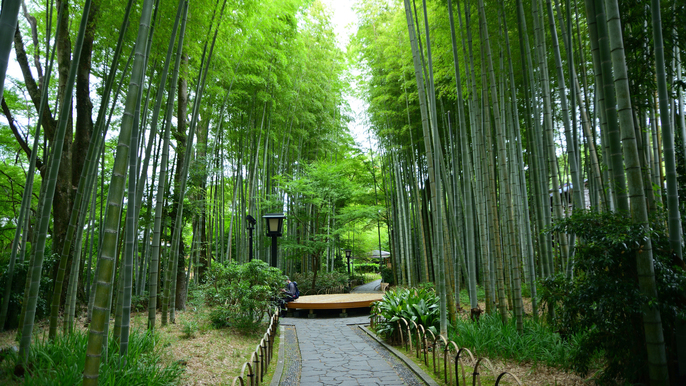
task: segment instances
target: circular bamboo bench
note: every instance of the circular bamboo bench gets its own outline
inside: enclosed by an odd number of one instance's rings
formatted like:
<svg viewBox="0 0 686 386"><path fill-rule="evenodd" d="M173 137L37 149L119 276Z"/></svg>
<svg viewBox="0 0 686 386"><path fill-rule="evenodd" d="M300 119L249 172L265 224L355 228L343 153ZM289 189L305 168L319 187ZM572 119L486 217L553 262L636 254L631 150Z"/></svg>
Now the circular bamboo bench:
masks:
<svg viewBox="0 0 686 386"><path fill-rule="evenodd" d="M348 294L336 294L314 295L301 296L297 299L291 302L286 305L289 310L309 310L308 318L315 318L314 310L329 309L342 309L341 317L347 317L347 309L363 308L370 307L374 302L379 301L383 298L383 293L350 293Z"/></svg>

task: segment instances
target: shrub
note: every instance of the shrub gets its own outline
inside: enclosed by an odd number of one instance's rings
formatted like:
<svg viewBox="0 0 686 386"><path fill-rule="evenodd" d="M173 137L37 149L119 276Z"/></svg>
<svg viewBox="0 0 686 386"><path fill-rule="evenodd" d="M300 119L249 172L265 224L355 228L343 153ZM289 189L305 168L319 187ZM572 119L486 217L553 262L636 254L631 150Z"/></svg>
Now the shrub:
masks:
<svg viewBox="0 0 686 386"><path fill-rule="evenodd" d="M383 267L382 267L380 271L382 278L382 282L389 283L389 285L395 285L394 275L392 269L385 266Z"/></svg>
<svg viewBox="0 0 686 386"><path fill-rule="evenodd" d="M181 329L183 333L185 338L189 339L194 337L198 330L198 322L192 319L190 319L181 322Z"/></svg>
<svg viewBox="0 0 686 386"><path fill-rule="evenodd" d="M379 264L377 263L355 263L353 267L353 271L354 270L356 274L367 273L374 273L379 271Z"/></svg>
<svg viewBox="0 0 686 386"><path fill-rule="evenodd" d="M24 261L19 261L18 256L15 265L7 317L5 325L5 329L12 329L17 328L19 316L23 302L27 271L29 267L29 255L32 251L28 250ZM37 302L35 319L39 320L44 318L50 314L50 302L52 298L52 291L54 287L54 283L51 273L59 260L59 255L54 255L46 248ZM8 252L0 255L0 288L5 289L7 278L7 270L9 261L10 253Z"/></svg>
<svg viewBox="0 0 686 386"><path fill-rule="evenodd" d="M319 272L317 276L314 288L313 288L312 283L314 276L312 273L306 273L304 274L298 273L291 275L291 280L297 282L301 295L313 295L327 293L343 292L347 290L348 277L347 273L335 272L329 272L325 273Z"/></svg>
<svg viewBox="0 0 686 386"><path fill-rule="evenodd" d="M284 282L285 278L279 269L268 266L265 262L256 259L244 264L237 264L232 262L225 265L219 264L214 264L209 271L205 288L205 299L208 304L218 306L210 315L213 324L217 327L231 326L236 327L245 327L259 325L265 315L274 304L279 295Z"/></svg>
<svg viewBox="0 0 686 386"><path fill-rule="evenodd" d="M398 325L397 321L402 317L409 321L411 320L418 324L422 324L426 328L437 334L440 327L440 317L439 298L433 290L429 289L393 289L385 293L381 301L374 303L371 314L380 316L384 319L377 326L377 333L386 338L392 338L397 332Z"/></svg>
<svg viewBox="0 0 686 386"><path fill-rule="evenodd" d="M131 305L131 312L143 312L148 310L149 295L147 291L143 291L141 295L132 294Z"/></svg>
<svg viewBox="0 0 686 386"><path fill-rule="evenodd" d="M651 304L660 309L665 342L676 342L675 329L677 318L684 317L686 309L683 300L683 294L686 290L686 276L683 269L676 265L670 252L663 218L652 222L652 232L648 235L641 226L633 224L625 216L609 213L577 213L557 224L551 230L577 234L579 242L576 248L575 261L575 275L572 279L559 275L543 280L542 297L545 302L555 307L555 317L551 322L564 337L584 331L578 342L580 347L570 361L574 369L583 374L589 370L595 352L602 352L607 365L598 379L602 383L613 383L619 378L631 383L639 382L648 383L648 364L642 316L643 305ZM653 244L653 256L658 295L658 299L647 299L638 288L636 253L643 245L646 237L650 237ZM676 343L666 345L668 363L676 363Z"/></svg>
<svg viewBox="0 0 686 386"><path fill-rule="evenodd" d="M363 273L361 274L356 274L350 277L351 282L357 281L358 282L362 284L372 282L381 278L379 274L377 273Z"/></svg>

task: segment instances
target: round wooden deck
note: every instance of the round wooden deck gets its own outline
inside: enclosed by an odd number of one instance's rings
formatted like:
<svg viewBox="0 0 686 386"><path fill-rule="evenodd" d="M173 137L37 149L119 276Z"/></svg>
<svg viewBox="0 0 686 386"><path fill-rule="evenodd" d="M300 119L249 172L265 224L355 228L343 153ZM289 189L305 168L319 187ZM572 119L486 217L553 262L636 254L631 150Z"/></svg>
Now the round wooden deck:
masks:
<svg viewBox="0 0 686 386"><path fill-rule="evenodd" d="M302 296L291 302L287 303L288 309L306 309L310 310L319 309L340 309L344 310L358 308L370 307L374 302L379 301L383 298L384 293L349 293L347 294L335 294Z"/></svg>

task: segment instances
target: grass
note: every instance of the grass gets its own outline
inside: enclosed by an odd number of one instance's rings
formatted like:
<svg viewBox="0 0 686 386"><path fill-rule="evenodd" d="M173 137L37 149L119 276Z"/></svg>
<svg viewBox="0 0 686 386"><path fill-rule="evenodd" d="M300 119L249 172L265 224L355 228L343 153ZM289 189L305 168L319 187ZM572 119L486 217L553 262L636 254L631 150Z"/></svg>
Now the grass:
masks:
<svg viewBox="0 0 686 386"><path fill-rule="evenodd" d="M275 370L277 366L278 359L278 354L280 342L280 328L277 328L277 333L274 338L273 349L274 351L271 362L270 362L266 373L264 376L262 383L264 385L269 385L274 375Z"/></svg>
<svg viewBox="0 0 686 386"><path fill-rule="evenodd" d="M190 297L186 311L176 311L176 324L160 325L160 313L158 316L154 335L147 334L147 313L132 313L131 341L127 366L120 371L108 371L118 368L118 355L114 349L110 349L109 365L101 369L101 380L110 385L131 385L135 384L156 385L168 385L177 384L186 385L231 384L260 341L267 328L266 324L252 333L229 328L214 329L209 318L210 308L203 306L202 299ZM61 337L53 344L46 343L47 321L41 321L36 327L31 353L30 377L20 378L13 375L14 362L11 348L7 350L9 356L0 363L0 385L50 385L61 384L65 385L80 384L84 363L87 333L82 320L77 326L78 332ZM0 333L0 349L19 345L13 340L17 330ZM277 358L273 357L269 370L273 374Z"/></svg>
<svg viewBox="0 0 686 386"><path fill-rule="evenodd" d="M14 364L18 361L18 353L12 353L3 363L0 383L10 385L17 384L32 385L72 385L81 383L86 353L87 335L85 331L80 330L70 334L57 337L53 342L42 340L33 344L29 356L29 365L23 377L16 377ZM123 362L117 352L115 342L110 338L108 353L104 358L100 373L100 382L109 385L131 385L135 384L156 385L172 385L179 384L183 370L181 364L172 362L160 366L164 348L158 344L159 335L133 330L130 335L128 355Z"/></svg>
<svg viewBox="0 0 686 386"><path fill-rule="evenodd" d="M469 347L474 355L481 356L506 358L521 362L530 362L537 366L538 362L549 366L567 368L571 355L575 348L574 337L566 341L544 324L528 319L524 319L523 333L517 333L515 318L509 318L507 324L503 326L499 314L483 314L477 323L466 320L459 320L449 334L450 338L461 347Z"/></svg>

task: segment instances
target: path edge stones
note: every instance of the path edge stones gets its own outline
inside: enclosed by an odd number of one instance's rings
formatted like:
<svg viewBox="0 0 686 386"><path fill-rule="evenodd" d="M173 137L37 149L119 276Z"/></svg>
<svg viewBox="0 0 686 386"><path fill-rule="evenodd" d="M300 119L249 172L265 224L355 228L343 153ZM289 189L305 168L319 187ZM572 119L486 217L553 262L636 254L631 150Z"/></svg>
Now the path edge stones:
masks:
<svg viewBox="0 0 686 386"><path fill-rule="evenodd" d="M373 332L367 328L363 326L357 326L386 349L407 365L419 378L429 386L439 386L439 384L418 366L413 361L397 350L393 347L389 345L385 342ZM272 386L277 386L275 385L269 385Z"/></svg>

